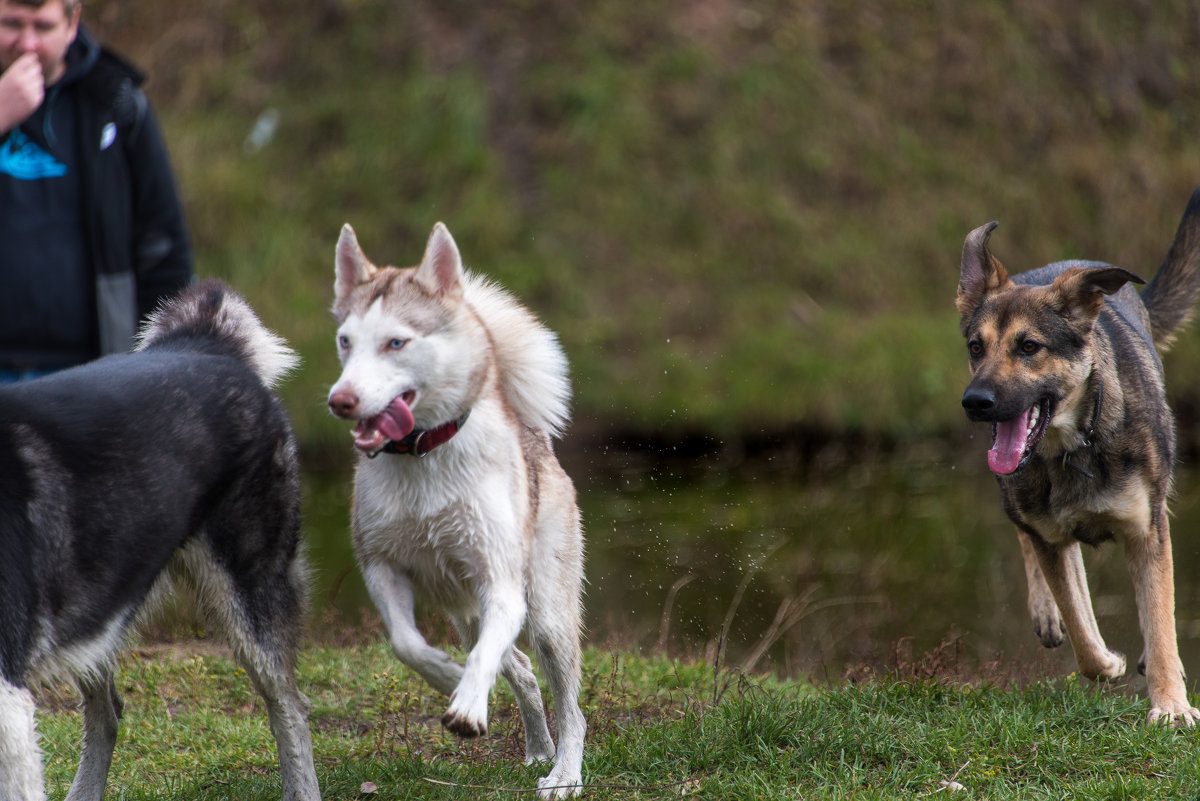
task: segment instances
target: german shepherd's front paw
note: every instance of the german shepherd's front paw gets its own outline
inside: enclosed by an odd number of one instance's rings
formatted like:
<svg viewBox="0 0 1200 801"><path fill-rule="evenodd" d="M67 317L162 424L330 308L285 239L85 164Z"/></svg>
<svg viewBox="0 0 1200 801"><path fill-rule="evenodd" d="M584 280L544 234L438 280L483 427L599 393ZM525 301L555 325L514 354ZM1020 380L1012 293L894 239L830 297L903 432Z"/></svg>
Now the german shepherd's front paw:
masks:
<svg viewBox="0 0 1200 801"><path fill-rule="evenodd" d="M1122 677L1125 673L1126 667L1126 659L1124 655L1116 651L1104 649L1102 652L1091 655L1078 654L1080 672L1086 677L1094 681L1106 681Z"/></svg>
<svg viewBox="0 0 1200 801"><path fill-rule="evenodd" d="M1045 648L1055 648L1061 646L1066 639L1066 629L1057 607L1052 602L1049 607L1030 611L1034 626L1034 631Z"/></svg>
<svg viewBox="0 0 1200 801"><path fill-rule="evenodd" d="M1161 703L1156 702L1148 714L1147 720L1149 724L1166 724L1172 727L1186 728L1195 726L1200 720L1200 710L1192 706L1184 699L1179 700L1171 699Z"/></svg>

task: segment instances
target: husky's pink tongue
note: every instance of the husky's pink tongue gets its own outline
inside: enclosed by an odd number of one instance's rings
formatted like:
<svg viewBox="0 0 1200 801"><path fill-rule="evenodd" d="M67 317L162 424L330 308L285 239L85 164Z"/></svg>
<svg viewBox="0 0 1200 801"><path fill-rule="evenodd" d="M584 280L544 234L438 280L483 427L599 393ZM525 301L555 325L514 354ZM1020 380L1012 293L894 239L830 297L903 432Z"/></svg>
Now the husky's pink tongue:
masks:
<svg viewBox="0 0 1200 801"><path fill-rule="evenodd" d="M413 430L415 424L411 409L401 397L396 397L385 410L376 417L360 421L354 430L356 448L373 453L390 440L400 441Z"/></svg>
<svg viewBox="0 0 1200 801"><path fill-rule="evenodd" d="M413 429L415 424L411 410L402 398L395 398L387 409L378 417L378 428L386 435L389 440L400 440L407 436Z"/></svg>
<svg viewBox="0 0 1200 801"><path fill-rule="evenodd" d="M1001 475L1009 475L1017 469L1025 450L1029 428L1029 422L1035 405L1013 420L995 424L994 444L988 453L988 466L995 473Z"/></svg>

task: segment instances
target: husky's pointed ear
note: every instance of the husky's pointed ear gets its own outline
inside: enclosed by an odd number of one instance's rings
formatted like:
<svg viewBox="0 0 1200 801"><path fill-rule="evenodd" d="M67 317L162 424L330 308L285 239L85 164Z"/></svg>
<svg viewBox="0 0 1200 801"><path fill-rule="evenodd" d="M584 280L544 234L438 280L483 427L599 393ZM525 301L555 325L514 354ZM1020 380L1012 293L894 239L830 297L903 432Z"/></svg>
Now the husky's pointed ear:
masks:
<svg viewBox="0 0 1200 801"><path fill-rule="evenodd" d="M1144 284L1144 280L1138 275L1119 267L1106 266L1093 268L1072 268L1065 271L1055 279L1051 286L1061 303L1060 310L1067 318L1088 328L1093 324L1102 306L1104 296L1113 294L1128 282Z"/></svg>
<svg viewBox="0 0 1200 801"><path fill-rule="evenodd" d="M460 254L456 244L447 227L438 221L431 232L423 258L415 277L417 282L435 297L443 297L456 298L461 296L462 289L463 267Z"/></svg>
<svg viewBox="0 0 1200 801"><path fill-rule="evenodd" d="M336 248L335 267L335 297L342 297L356 286L369 280L376 268L365 257L360 247L353 228L347 223L342 228Z"/></svg>
<svg viewBox="0 0 1200 801"><path fill-rule="evenodd" d="M988 249L988 241L992 232L998 225L996 220L972 230L964 240L956 304L960 314L960 324L964 329L970 316L982 301L985 295L999 289L1009 283L1007 271Z"/></svg>

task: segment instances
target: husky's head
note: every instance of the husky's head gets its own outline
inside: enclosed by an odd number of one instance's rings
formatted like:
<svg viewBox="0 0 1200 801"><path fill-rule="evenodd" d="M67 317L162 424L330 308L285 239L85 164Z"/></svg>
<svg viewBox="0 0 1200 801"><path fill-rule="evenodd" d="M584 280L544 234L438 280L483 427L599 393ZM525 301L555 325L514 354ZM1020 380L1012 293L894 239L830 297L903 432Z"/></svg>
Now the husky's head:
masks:
<svg viewBox="0 0 1200 801"><path fill-rule="evenodd" d="M972 230L965 240L957 298L961 331L966 339L972 378L961 401L970 420L993 423L993 442L988 454L989 468L998 475L1011 475L1030 461L1048 430L1068 431L1076 427L1081 415L1091 412L1082 398L1093 368L1092 331L1106 296L1117 291L1129 281L1143 282L1137 275L1118 267L1066 268L1046 285L1018 285L986 247L995 222Z"/></svg>
<svg viewBox="0 0 1200 801"><path fill-rule="evenodd" d="M472 388L478 384L479 359L475 339L463 298L464 273L459 251L447 228L440 222L433 227L421 264L413 268L377 267L364 256L351 225L344 225L336 248L333 314L338 324L337 349L344 371L329 393L328 404L335 417L357 422L354 434L356 448L374 454L390 440L401 440L416 427L430 428L459 417L470 407Z"/></svg>

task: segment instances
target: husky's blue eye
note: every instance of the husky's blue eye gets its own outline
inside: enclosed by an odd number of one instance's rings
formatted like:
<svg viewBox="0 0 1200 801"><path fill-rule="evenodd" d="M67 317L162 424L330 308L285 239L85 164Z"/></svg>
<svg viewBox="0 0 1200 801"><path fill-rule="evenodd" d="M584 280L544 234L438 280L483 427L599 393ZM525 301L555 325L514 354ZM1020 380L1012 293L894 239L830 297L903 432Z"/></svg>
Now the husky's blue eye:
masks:
<svg viewBox="0 0 1200 801"><path fill-rule="evenodd" d="M392 350L398 350L402 348L406 345L408 340L400 338L392 338L388 344L388 348Z"/></svg>
<svg viewBox="0 0 1200 801"><path fill-rule="evenodd" d="M350 341L348 336L342 335L337 337L337 343L339 348L344 349L349 349L350 345Z"/></svg>

